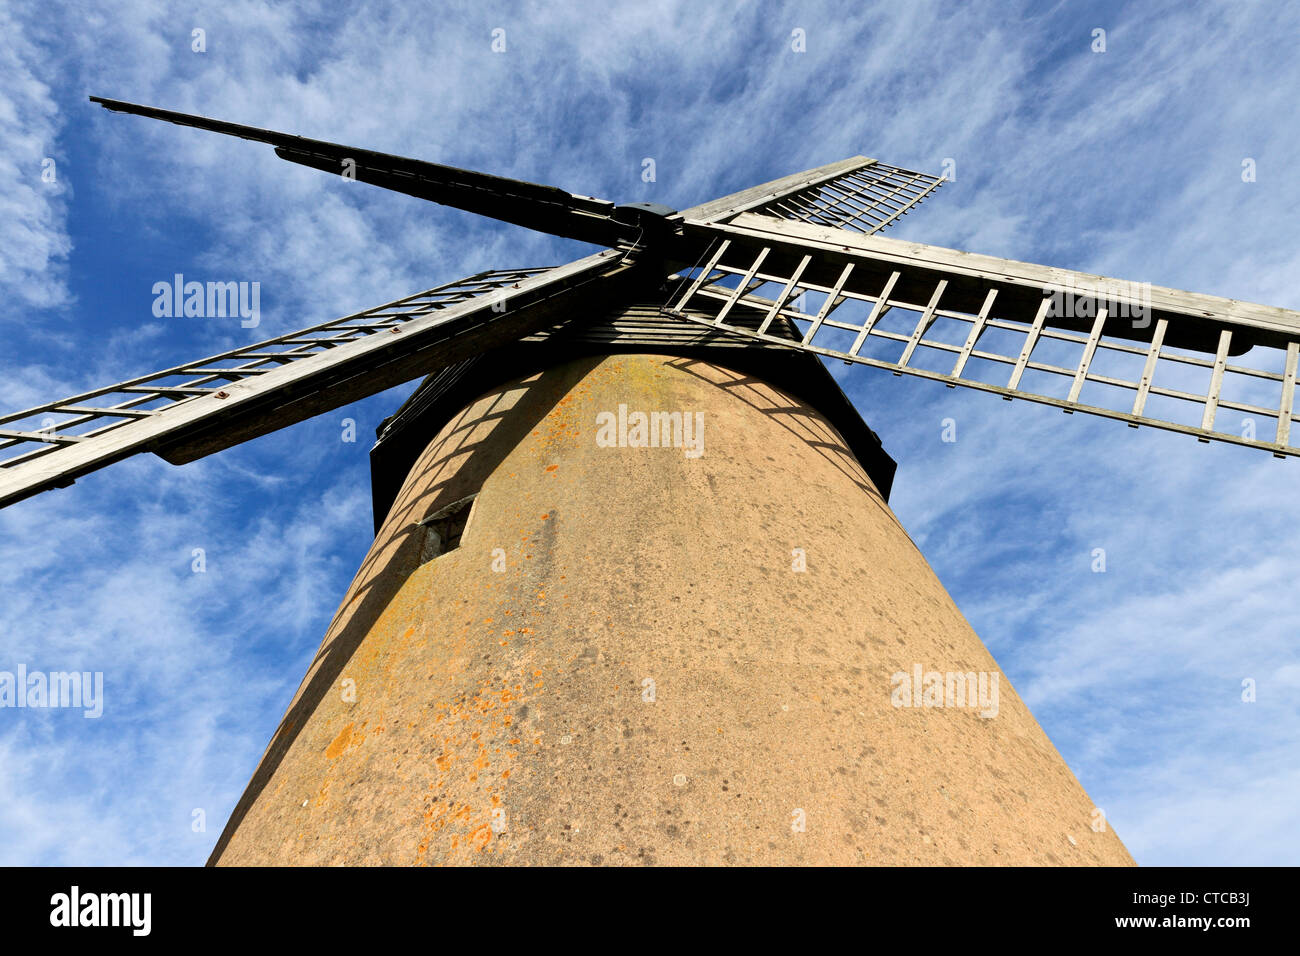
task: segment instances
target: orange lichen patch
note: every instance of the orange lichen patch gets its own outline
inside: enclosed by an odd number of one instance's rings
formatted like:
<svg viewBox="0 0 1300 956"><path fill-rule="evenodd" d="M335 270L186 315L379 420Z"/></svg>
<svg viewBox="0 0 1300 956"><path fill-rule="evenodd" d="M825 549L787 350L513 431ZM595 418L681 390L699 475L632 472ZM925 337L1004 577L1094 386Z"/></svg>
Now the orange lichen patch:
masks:
<svg viewBox="0 0 1300 956"><path fill-rule="evenodd" d="M491 840L492 833L490 824L482 824L470 833L469 840L471 844L476 844L479 853L485 848Z"/></svg>
<svg viewBox="0 0 1300 956"><path fill-rule="evenodd" d="M554 472L558 467L558 465L553 464L546 467L544 471L550 472Z"/></svg>
<svg viewBox="0 0 1300 956"><path fill-rule="evenodd" d="M331 760L336 759L351 746L359 745L364 739L365 735L358 730L354 730L355 724L350 722L344 727L326 749L326 756Z"/></svg>
<svg viewBox="0 0 1300 956"><path fill-rule="evenodd" d="M547 513L543 513L541 516L541 520L548 520L549 518L549 512Z"/></svg>
<svg viewBox="0 0 1300 956"><path fill-rule="evenodd" d="M435 759L427 783L423 831L415 851L416 862L450 864L467 862L464 855L472 848L481 849L491 840L491 822L485 819L487 801L498 807L502 802L501 793L512 763L520 754L503 746L508 729L515 722L510 705L523 699L523 685L502 675L480 679L476 690L462 692L434 706L433 724L439 727L441 754ZM484 807L483 814L465 810L468 804L458 805L455 795ZM451 795L450 805L440 803ZM478 801L469 794L479 793Z"/></svg>

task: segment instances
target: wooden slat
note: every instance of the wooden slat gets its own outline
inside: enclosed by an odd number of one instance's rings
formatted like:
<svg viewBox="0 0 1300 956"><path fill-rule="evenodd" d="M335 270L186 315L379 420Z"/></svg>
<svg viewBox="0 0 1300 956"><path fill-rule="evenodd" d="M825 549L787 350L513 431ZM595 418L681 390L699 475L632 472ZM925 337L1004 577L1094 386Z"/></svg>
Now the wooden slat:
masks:
<svg viewBox="0 0 1300 956"><path fill-rule="evenodd" d="M1030 328L1015 366L1006 387L1013 390L1019 387L1020 381L1041 333L1046 316L1052 302L1051 296L1045 296L1040 304ZM1009 400L1011 396L1002 396Z"/></svg>
<svg viewBox="0 0 1300 956"><path fill-rule="evenodd" d="M1277 444L1284 446L1288 445L1289 441L1297 373L1298 358L1300 360L1300 343L1292 342L1287 345L1287 353L1279 411L1276 439Z"/></svg>
<svg viewBox="0 0 1300 956"><path fill-rule="evenodd" d="M1157 320L1151 344L1147 354L1141 379L1139 383L1132 412L1134 418L1142 416L1160 354L1168 324L1167 320L1162 318ZM1130 427L1138 427L1137 423L1129 422Z"/></svg>
<svg viewBox="0 0 1300 956"><path fill-rule="evenodd" d="M160 397L173 394L188 395L196 395L214 392L220 390L216 388L177 386L136 385L134 386L123 386L114 390L123 393L141 393ZM148 401L148 398L141 401Z"/></svg>
<svg viewBox="0 0 1300 956"><path fill-rule="evenodd" d="M797 282L813 257L805 255L791 276L777 299L772 305L759 328L759 333L766 333L770 325L785 304Z"/></svg>
<svg viewBox="0 0 1300 956"><path fill-rule="evenodd" d="M721 325L733 307L743 294L749 291L755 275L770 251L770 247L765 246L760 251L747 271L736 286L732 294L724 304L714 321L714 325Z"/></svg>
<svg viewBox="0 0 1300 956"><path fill-rule="evenodd" d="M1232 333L1230 329L1223 329L1220 333L1210 385L1207 393L1201 426L1204 430L1209 431L1213 430L1214 422L1216 416L1222 384ZM1205 442L1207 438L1198 439Z"/></svg>
<svg viewBox="0 0 1300 956"><path fill-rule="evenodd" d="M871 330L884 312L889 307L888 300L896 283L900 277L900 273L896 271L891 274L879 296L877 297L867 320L862 327L850 350L849 355L857 356L860 348L870 334Z"/></svg>
<svg viewBox="0 0 1300 956"><path fill-rule="evenodd" d="M935 312L942 296L947 287L947 279L939 281L906 346L898 363L899 369L894 372L895 376L902 374L901 370L906 367L919 343L935 320Z"/></svg>
<svg viewBox="0 0 1300 956"><path fill-rule="evenodd" d="M829 314L839 303L840 294L854 267L852 263L845 265L831 291L827 294L826 298L817 315L804 336L801 344L806 345L811 342Z"/></svg>
<svg viewBox="0 0 1300 956"><path fill-rule="evenodd" d="M61 406L51 411L64 414L81 414L96 417L145 418L158 414L158 411L144 409L118 408L104 408L74 405Z"/></svg>
<svg viewBox="0 0 1300 956"><path fill-rule="evenodd" d="M951 373L952 378L959 378L969 357L983 330L997 293L997 289L989 289L984 301ZM950 383L949 387L953 387Z"/></svg>
<svg viewBox="0 0 1300 956"><path fill-rule="evenodd" d="M45 432L36 432L0 429L0 438L28 441L50 444L71 444L84 440L79 436L61 434L53 431Z"/></svg>
<svg viewBox="0 0 1300 956"><path fill-rule="evenodd" d="M1103 327L1108 315L1108 307L1099 305L1097 315L1094 320L1092 327L1066 401L1070 403L1077 402L1082 388L1086 380L1089 367L1093 358L1102 334Z"/></svg>

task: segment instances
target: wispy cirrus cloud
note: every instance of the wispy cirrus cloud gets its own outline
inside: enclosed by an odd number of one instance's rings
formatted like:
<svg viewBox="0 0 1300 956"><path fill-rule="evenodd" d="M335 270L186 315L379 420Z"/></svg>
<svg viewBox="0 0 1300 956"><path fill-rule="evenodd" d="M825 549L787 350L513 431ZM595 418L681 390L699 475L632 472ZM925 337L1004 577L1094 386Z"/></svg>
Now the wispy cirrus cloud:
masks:
<svg viewBox="0 0 1300 956"><path fill-rule="evenodd" d="M8 39L0 48L0 73L5 79L0 91L0 180L5 184L0 199L0 284L12 296L0 311L0 320L33 306L64 306L72 300L67 285L67 258L72 247L67 231L67 207L70 191L68 177L59 175L64 155L56 145L63 123L51 88L39 77L41 51L25 34L8 8L0 11L0 32Z"/></svg>

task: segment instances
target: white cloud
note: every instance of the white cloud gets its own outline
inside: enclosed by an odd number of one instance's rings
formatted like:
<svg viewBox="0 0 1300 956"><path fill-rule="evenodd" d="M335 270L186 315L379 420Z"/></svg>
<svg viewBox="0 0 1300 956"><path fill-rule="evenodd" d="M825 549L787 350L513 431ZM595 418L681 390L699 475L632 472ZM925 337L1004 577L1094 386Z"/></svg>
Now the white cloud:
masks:
<svg viewBox="0 0 1300 956"><path fill-rule="evenodd" d="M6 78L0 89L0 183L0 249L0 287L7 291L6 302L0 309L0 321L28 318L33 308L64 305L72 300L67 288L67 258L72 246L66 231L69 172L65 154L56 142L62 123L49 87L39 77L41 51L28 39L8 7L0 11L0 32L7 40L0 48L0 74Z"/></svg>

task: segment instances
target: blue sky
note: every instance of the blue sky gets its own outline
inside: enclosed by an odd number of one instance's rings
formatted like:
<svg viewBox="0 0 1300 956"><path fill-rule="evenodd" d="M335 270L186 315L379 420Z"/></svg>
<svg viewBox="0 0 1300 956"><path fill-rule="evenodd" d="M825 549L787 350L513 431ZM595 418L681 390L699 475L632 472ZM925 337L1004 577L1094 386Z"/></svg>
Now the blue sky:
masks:
<svg viewBox="0 0 1300 956"><path fill-rule="evenodd" d="M0 409L15 410L358 310L486 268L556 264L587 249L280 162L269 148L101 111L87 94L126 99L514 176L620 201L653 200L679 207L858 152L936 174L953 159L956 179L890 232L892 236L1300 309L1300 127L1295 122L1300 8L1280 3L615 4L595 14L590 4L322 4L116 2L49 5L23 1L0 9ZM892 505L957 602L1136 859L1143 864L1294 864L1300 827L1300 676L1294 571L1300 564L1299 462L838 364L832 369L899 464ZM259 758L371 538L367 453L374 428L411 390L409 385L180 469L143 456L0 512L0 669L104 671L105 716L89 721L75 711L0 710L0 864L202 863ZM199 280L260 281L262 321L154 318L151 287L178 272ZM356 419L358 441L341 442L342 419ZM192 549L206 550L207 572L191 572ZM1256 680L1257 702L1241 702L1242 679ZM943 418L957 421L957 442L941 441ZM1107 551L1106 573L1091 571L1093 549ZM1256 160L1257 181L1242 182L1242 159ZM506 52L491 51L492 29L505 29ZM645 157L655 158L657 182L641 181ZM206 31L206 53L191 50L193 28ZM55 160L56 183L41 182L43 159ZM790 49L793 29L806 31L807 52ZM1095 28L1106 30L1106 52L1091 51Z"/></svg>

